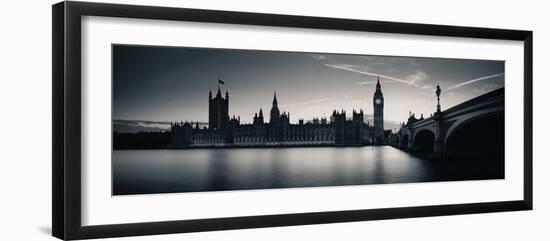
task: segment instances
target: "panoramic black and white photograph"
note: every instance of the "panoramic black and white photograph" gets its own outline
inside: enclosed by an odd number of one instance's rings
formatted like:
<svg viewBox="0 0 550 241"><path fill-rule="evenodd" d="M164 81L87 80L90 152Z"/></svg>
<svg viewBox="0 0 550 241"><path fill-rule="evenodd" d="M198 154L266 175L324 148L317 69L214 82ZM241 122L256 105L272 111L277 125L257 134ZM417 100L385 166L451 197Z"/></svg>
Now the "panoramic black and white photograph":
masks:
<svg viewBox="0 0 550 241"><path fill-rule="evenodd" d="M113 44L112 49L112 195L118 195L315 187L503 179L504 175L504 93L504 60L461 59L321 53L130 45Z"/></svg>

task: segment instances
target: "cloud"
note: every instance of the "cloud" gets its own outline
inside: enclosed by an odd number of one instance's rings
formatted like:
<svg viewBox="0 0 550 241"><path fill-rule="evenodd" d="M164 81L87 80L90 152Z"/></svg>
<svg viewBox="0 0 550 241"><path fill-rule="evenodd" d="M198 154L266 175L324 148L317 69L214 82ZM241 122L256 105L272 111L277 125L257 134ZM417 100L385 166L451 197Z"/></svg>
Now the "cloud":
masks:
<svg viewBox="0 0 550 241"><path fill-rule="evenodd" d="M414 74L408 75L406 79L410 81L410 83L415 83L423 81L429 78L429 75L422 71L418 71Z"/></svg>
<svg viewBox="0 0 550 241"><path fill-rule="evenodd" d="M463 82L449 87L444 90L450 90L454 89L467 85L480 81L494 78L499 77L504 75L504 73L497 73L499 74L495 74L481 77Z"/></svg>
<svg viewBox="0 0 550 241"><path fill-rule="evenodd" d="M326 56L325 55L317 54L312 54L310 55L313 59L318 60L325 60L326 58Z"/></svg>
<svg viewBox="0 0 550 241"><path fill-rule="evenodd" d="M357 67L356 65L346 64L338 64L340 65L336 65L341 68L345 68L352 69ZM330 64L326 64L324 65L328 65Z"/></svg>
<svg viewBox="0 0 550 241"><path fill-rule="evenodd" d="M430 79L430 75L424 72L419 70L415 73L408 76L404 79L397 78L372 72L363 71L355 69L356 66L343 64L324 64L325 66L336 69L343 70L359 74L383 78L392 81L388 81L385 83L400 83L409 85L417 88L423 90L435 90L435 86L428 84L420 85L424 81ZM505 73L496 73L498 74L489 75L466 81L449 87L445 89L446 91L451 90L480 81L494 78L503 76ZM361 81L354 84L362 85L366 85L375 84L375 81ZM384 81L381 82L384 83Z"/></svg>
<svg viewBox="0 0 550 241"><path fill-rule="evenodd" d="M435 90L435 87L433 85L427 84L425 85L424 85L420 88L430 90Z"/></svg>
<svg viewBox="0 0 550 241"><path fill-rule="evenodd" d="M304 102L293 103L284 105L281 105L282 108L289 108L299 106L309 105L324 102L325 102L335 99L333 98L319 98L321 99L316 99Z"/></svg>
<svg viewBox="0 0 550 241"><path fill-rule="evenodd" d="M401 79L390 76L370 72L362 71L351 68L346 65L341 65L325 64L325 66L330 67L335 69L344 70L364 75L379 77L395 81L401 83L409 85L416 87L420 87L415 83L409 80Z"/></svg>

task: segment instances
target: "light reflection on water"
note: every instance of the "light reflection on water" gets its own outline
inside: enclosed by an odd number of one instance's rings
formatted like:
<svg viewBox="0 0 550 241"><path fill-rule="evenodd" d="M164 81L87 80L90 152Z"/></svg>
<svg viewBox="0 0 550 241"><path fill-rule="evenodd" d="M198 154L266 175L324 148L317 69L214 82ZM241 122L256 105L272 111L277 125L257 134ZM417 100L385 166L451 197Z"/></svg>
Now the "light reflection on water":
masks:
<svg viewBox="0 0 550 241"><path fill-rule="evenodd" d="M443 180L459 180L495 178L494 174L484 173L472 176L469 169L461 167L461 173L454 167L448 167L441 171L441 166L419 158L389 146L379 147L346 147L338 148L324 147L302 148L269 148L213 149L163 150L113 150L113 194L133 194L208 191L254 189L326 186L393 183L404 183Z"/></svg>

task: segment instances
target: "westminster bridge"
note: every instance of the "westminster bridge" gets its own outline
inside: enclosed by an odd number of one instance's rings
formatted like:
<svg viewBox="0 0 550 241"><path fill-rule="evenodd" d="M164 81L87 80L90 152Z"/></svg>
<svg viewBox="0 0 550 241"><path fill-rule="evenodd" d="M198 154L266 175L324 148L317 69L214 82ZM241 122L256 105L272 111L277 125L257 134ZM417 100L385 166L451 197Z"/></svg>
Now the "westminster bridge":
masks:
<svg viewBox="0 0 550 241"><path fill-rule="evenodd" d="M398 132L391 135L388 139L388 143L393 146L408 152L431 155L441 157L487 157L487 156L504 158L504 88L501 88L464 102L444 111L441 111L438 103L438 110L428 118L423 118L417 119L414 114L410 116L408 122L402 126Z"/></svg>

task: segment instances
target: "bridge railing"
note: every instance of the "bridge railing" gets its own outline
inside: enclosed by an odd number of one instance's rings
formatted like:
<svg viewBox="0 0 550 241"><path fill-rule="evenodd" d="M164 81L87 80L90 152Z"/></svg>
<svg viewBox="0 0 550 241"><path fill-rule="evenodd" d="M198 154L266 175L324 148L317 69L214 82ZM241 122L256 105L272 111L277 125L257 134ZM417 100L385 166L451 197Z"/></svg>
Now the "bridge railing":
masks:
<svg viewBox="0 0 550 241"><path fill-rule="evenodd" d="M504 87L503 87L479 96L466 101L452 107L441 112L446 113L451 113L455 111L463 109L477 104L484 101L499 97L504 96Z"/></svg>
<svg viewBox="0 0 550 241"><path fill-rule="evenodd" d="M453 112L461 110L488 100L499 98L504 96L504 87L503 87L479 96L466 101L452 107L443 111L442 112L443 115L453 113ZM435 117L431 116L430 117L420 120L409 125L407 125L399 130L398 132L409 128L415 128L415 126L424 125L422 124L429 122Z"/></svg>

